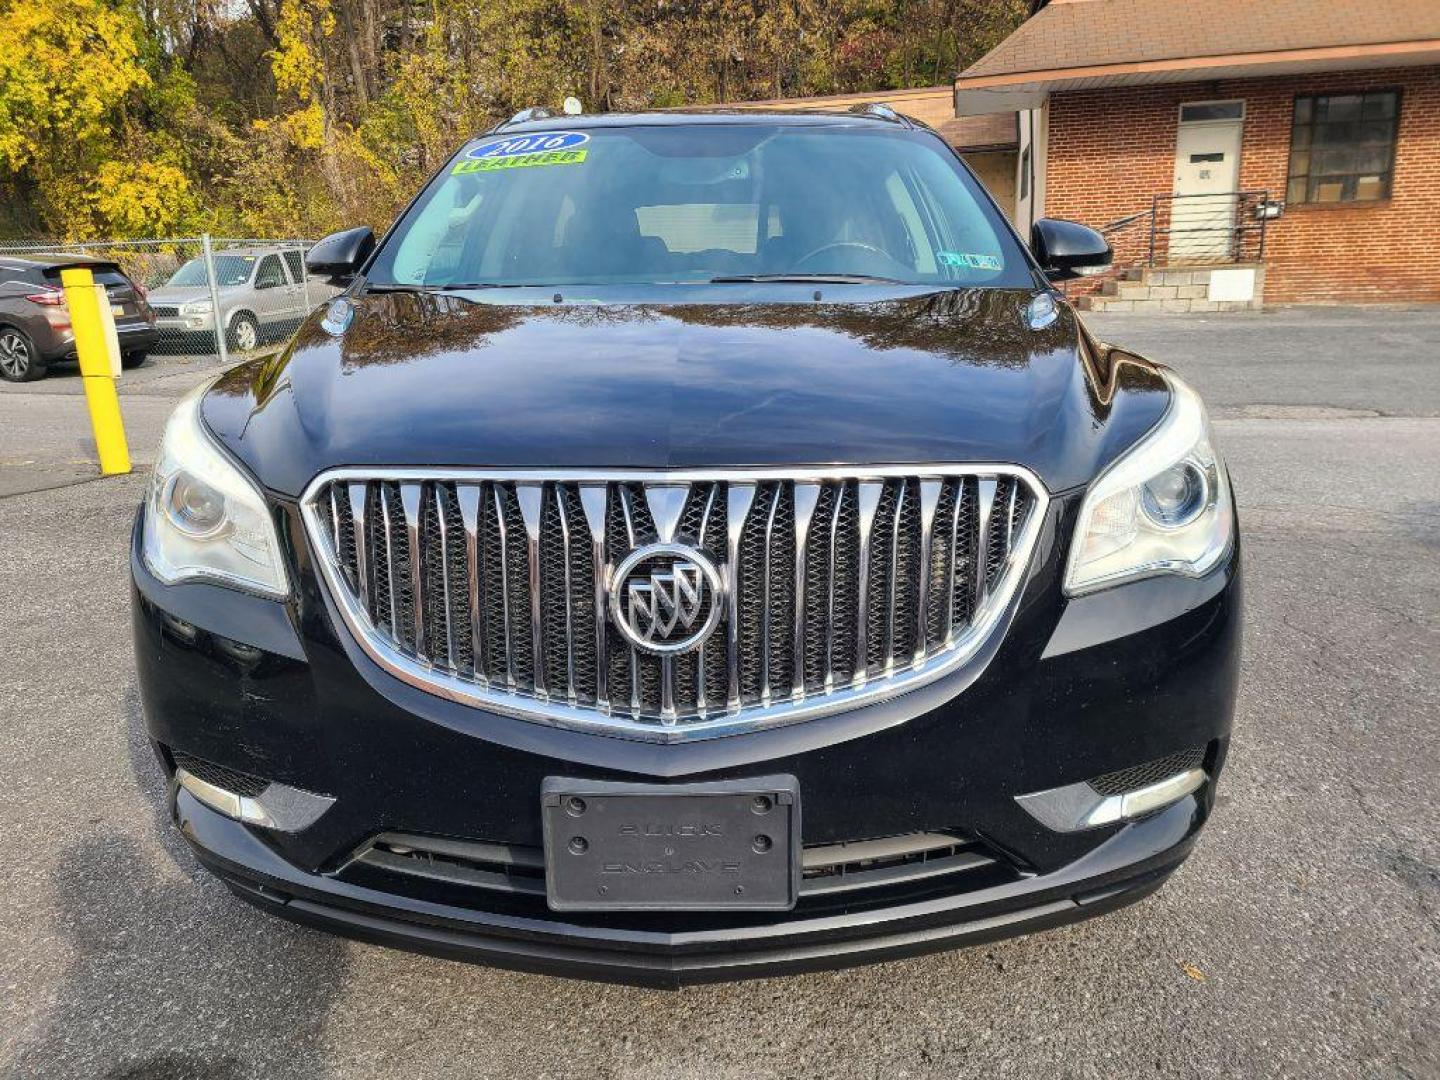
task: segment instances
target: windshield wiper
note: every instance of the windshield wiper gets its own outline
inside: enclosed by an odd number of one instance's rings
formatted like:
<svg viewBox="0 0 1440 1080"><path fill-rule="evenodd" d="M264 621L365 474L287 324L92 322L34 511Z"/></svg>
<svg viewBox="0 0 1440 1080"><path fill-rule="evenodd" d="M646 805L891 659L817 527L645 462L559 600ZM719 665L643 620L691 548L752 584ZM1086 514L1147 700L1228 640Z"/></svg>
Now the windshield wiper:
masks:
<svg viewBox="0 0 1440 1080"><path fill-rule="evenodd" d="M377 283L366 281L363 287L363 293L431 293L437 291L433 287L415 284L393 283Z"/></svg>
<svg viewBox="0 0 1440 1080"><path fill-rule="evenodd" d="M492 283L451 283L431 285L423 284L383 283L374 283L366 282L365 292L390 293L418 293L427 294L495 288L516 287Z"/></svg>
<svg viewBox="0 0 1440 1080"><path fill-rule="evenodd" d="M901 285L909 283L897 279L880 276L860 274L815 273L774 273L770 274L728 275L714 277L708 282L714 284L737 283L817 283L840 284L890 284Z"/></svg>

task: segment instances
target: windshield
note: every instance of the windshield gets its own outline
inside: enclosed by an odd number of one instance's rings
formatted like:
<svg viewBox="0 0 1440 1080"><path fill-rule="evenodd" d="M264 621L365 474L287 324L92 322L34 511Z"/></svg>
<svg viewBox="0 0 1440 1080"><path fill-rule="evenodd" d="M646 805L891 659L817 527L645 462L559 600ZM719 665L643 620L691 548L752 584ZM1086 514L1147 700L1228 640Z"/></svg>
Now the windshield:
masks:
<svg viewBox="0 0 1440 1080"><path fill-rule="evenodd" d="M212 258L219 286L230 286L242 284L248 281L255 262L255 256L216 255ZM166 285L186 287L208 285L204 258L195 258L182 265L168 281Z"/></svg>
<svg viewBox="0 0 1440 1080"><path fill-rule="evenodd" d="M696 125L535 132L477 139L457 155L393 230L367 276L372 285L445 287L700 282L774 277L872 279L918 284L1023 287L1032 283L1024 257L973 179L936 137L869 126Z"/></svg>

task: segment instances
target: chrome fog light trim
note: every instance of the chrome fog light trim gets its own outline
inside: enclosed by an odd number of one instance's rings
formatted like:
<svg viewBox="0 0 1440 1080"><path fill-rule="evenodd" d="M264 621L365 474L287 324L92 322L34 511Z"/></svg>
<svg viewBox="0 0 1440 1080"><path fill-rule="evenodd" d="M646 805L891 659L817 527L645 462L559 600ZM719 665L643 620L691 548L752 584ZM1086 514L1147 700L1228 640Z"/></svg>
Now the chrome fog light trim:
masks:
<svg viewBox="0 0 1440 1080"><path fill-rule="evenodd" d="M1201 768L1192 768L1130 792L1106 796L1098 792L1086 781L1015 797L1016 801L1042 825L1059 832L1076 832L1134 819L1170 804L1199 789L1208 779L1207 773Z"/></svg>
<svg viewBox="0 0 1440 1080"><path fill-rule="evenodd" d="M335 802L334 798L318 795L273 781L256 796L244 796L205 780L182 768L177 768L175 775L178 785L207 806L233 819L249 824L284 832L295 832L305 829L319 819Z"/></svg>

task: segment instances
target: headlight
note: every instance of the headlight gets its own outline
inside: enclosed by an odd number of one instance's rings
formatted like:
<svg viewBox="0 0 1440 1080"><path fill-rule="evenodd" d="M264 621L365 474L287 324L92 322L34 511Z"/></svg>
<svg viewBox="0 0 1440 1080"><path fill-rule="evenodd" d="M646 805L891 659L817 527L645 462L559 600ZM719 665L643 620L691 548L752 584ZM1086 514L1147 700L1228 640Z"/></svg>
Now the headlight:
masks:
<svg viewBox="0 0 1440 1080"><path fill-rule="evenodd" d="M1233 523L1233 508L1223 463L1213 447L1208 420L1199 396L1170 372L1163 373L1173 393L1170 407L1158 426L1093 482L1083 502L1065 576L1065 592L1076 595L1125 581L1166 573L1200 576L1213 569L1229 550Z"/></svg>
<svg viewBox="0 0 1440 1080"><path fill-rule="evenodd" d="M184 304L180 306L180 312L184 315L198 315L207 314L212 311L213 305L210 300L205 299Z"/></svg>
<svg viewBox="0 0 1440 1080"><path fill-rule="evenodd" d="M259 489L213 442L200 423L200 402L208 384L185 396L168 422L146 500L143 525L143 556L148 569L167 584L200 579L216 581L280 598L288 594L288 580L272 518Z"/></svg>

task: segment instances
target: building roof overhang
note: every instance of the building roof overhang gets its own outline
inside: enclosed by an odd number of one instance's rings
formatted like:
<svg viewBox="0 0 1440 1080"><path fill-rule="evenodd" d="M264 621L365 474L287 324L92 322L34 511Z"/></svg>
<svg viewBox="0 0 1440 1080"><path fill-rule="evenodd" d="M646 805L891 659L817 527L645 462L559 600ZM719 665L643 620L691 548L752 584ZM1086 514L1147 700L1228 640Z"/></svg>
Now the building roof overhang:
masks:
<svg viewBox="0 0 1440 1080"><path fill-rule="evenodd" d="M956 110L959 115L979 115L1038 107L1053 92L1125 86L1263 77L1332 71L1395 68L1440 64L1440 39L1424 41L1292 50L1273 53L1246 54L1113 64L957 79L955 88Z"/></svg>

